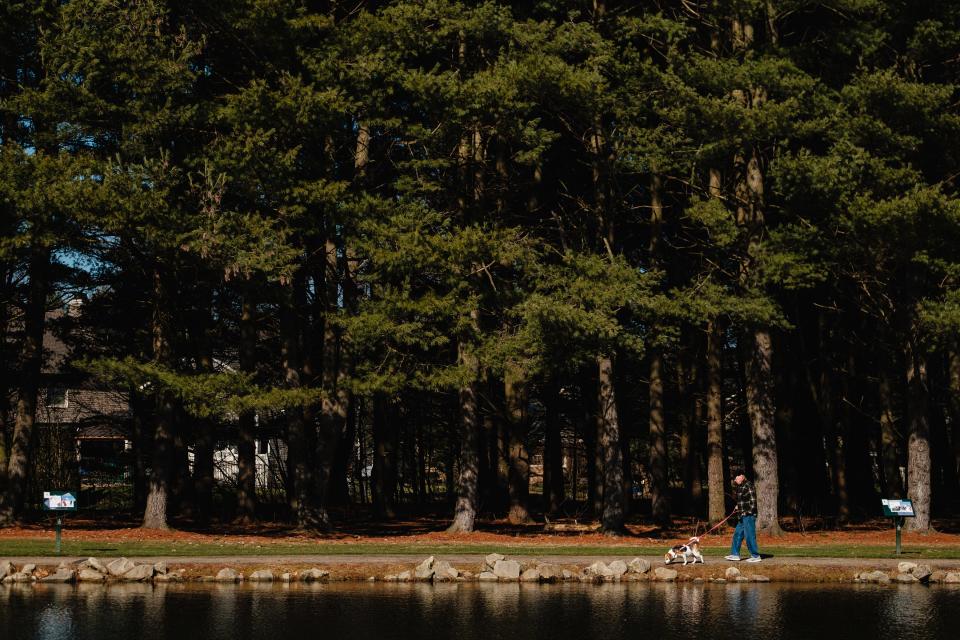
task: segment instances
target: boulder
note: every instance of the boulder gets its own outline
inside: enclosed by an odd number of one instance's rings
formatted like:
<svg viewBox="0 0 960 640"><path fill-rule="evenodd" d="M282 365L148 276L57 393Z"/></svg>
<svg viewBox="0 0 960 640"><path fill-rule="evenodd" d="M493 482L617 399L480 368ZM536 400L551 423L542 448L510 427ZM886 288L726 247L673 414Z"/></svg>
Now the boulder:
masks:
<svg viewBox="0 0 960 640"><path fill-rule="evenodd" d="M890 582L890 577L885 572L877 570L878 571L864 572L859 575L859 579L864 582L885 584Z"/></svg>
<svg viewBox="0 0 960 640"><path fill-rule="evenodd" d="M433 579L436 581L444 581L455 580L459 575L459 571L450 565L450 563L446 561L436 561L433 565Z"/></svg>
<svg viewBox="0 0 960 640"><path fill-rule="evenodd" d="M63 569L59 569L53 574L47 576L41 579L40 582L47 583L72 583L76 578L74 571L70 569L65 568Z"/></svg>
<svg viewBox="0 0 960 640"><path fill-rule="evenodd" d="M500 561L505 560L505 556L501 554L496 553L492 553L487 555L484 560L483 571L487 571L492 572L496 562Z"/></svg>
<svg viewBox="0 0 960 640"><path fill-rule="evenodd" d="M735 567L728 567L725 571L725 578L728 580L732 580L741 575L741 573L739 569Z"/></svg>
<svg viewBox="0 0 960 640"><path fill-rule="evenodd" d="M292 580L292 575L289 573L282 573L280 577L280 581L284 583L290 583Z"/></svg>
<svg viewBox="0 0 960 640"><path fill-rule="evenodd" d="M87 567L80 570L78 577L79 582L103 582L106 578L105 574L91 567Z"/></svg>
<svg viewBox="0 0 960 640"><path fill-rule="evenodd" d="M564 569L561 573L561 578L564 580L571 580L575 578L576 577L574 573L566 569Z"/></svg>
<svg viewBox="0 0 960 640"><path fill-rule="evenodd" d="M519 579L521 570L519 562L511 560L499 560L495 562L493 569L493 574L497 576L497 579L514 581Z"/></svg>
<svg viewBox="0 0 960 640"><path fill-rule="evenodd" d="M750 582L750 578L746 576L742 575L740 575L733 578L734 582L741 583Z"/></svg>
<svg viewBox="0 0 960 640"><path fill-rule="evenodd" d="M268 570L258 570L251 573L248 579L254 582L274 582L274 575L272 571Z"/></svg>
<svg viewBox="0 0 960 640"><path fill-rule="evenodd" d="M409 581L414 577L411 571L407 570L402 572L398 576L398 580L405 582Z"/></svg>
<svg viewBox="0 0 960 640"><path fill-rule="evenodd" d="M614 578L618 579L625 574L628 570L628 565L624 561L620 560L615 560L608 565L609 570L612 572Z"/></svg>
<svg viewBox="0 0 960 640"><path fill-rule="evenodd" d="M98 558L90 557L85 561L80 564L80 569L89 568L104 574L109 573L106 567Z"/></svg>
<svg viewBox="0 0 960 640"><path fill-rule="evenodd" d="M910 573L898 573L894 579L896 582L905 584L918 582L918 579Z"/></svg>
<svg viewBox="0 0 960 640"><path fill-rule="evenodd" d="M711 583L720 584L724 584L728 581L724 578L711 578L710 581Z"/></svg>
<svg viewBox="0 0 960 640"><path fill-rule="evenodd" d="M0 562L0 580L16 572L14 565L10 562L5 560Z"/></svg>
<svg viewBox="0 0 960 640"><path fill-rule="evenodd" d="M7 584L12 583L25 583L33 581L33 577L29 574L21 572L19 572L6 576L2 582Z"/></svg>
<svg viewBox="0 0 960 640"><path fill-rule="evenodd" d="M492 572L488 571L484 571L479 574L478 580L482 582L493 582L498 581L497 575Z"/></svg>
<svg viewBox="0 0 960 640"><path fill-rule="evenodd" d="M557 565L549 564L544 563L537 566L537 570L542 581L551 582L561 579L562 573L560 569Z"/></svg>
<svg viewBox="0 0 960 640"><path fill-rule="evenodd" d="M529 568L523 572L519 578L521 582L539 582L541 577L539 570L535 568Z"/></svg>
<svg viewBox="0 0 960 640"><path fill-rule="evenodd" d="M329 577L329 571L323 570L316 568L311 568L300 573L299 576L301 581L306 582L310 582L319 581Z"/></svg>
<svg viewBox="0 0 960 640"><path fill-rule="evenodd" d="M932 568L928 565L919 565L912 570L911 574L921 582L928 582L930 577L933 572Z"/></svg>
<svg viewBox="0 0 960 640"><path fill-rule="evenodd" d="M166 562L156 562L153 567L156 574L160 575L164 575L168 573L168 566Z"/></svg>
<svg viewBox="0 0 960 640"><path fill-rule="evenodd" d="M586 570L587 574L592 577L610 578L614 578L614 573L606 564L601 561L597 561L590 565Z"/></svg>
<svg viewBox="0 0 960 640"><path fill-rule="evenodd" d="M388 582L394 582L398 581L398 576L394 574L388 574L383 577L383 581Z"/></svg>
<svg viewBox="0 0 960 640"><path fill-rule="evenodd" d="M928 582L937 583L942 583L946 576L946 572L940 570L936 570L930 575L927 580Z"/></svg>
<svg viewBox="0 0 960 640"><path fill-rule="evenodd" d="M414 570L414 577L418 580L424 580L422 581L430 580L434 574L434 570L433 566L435 562L435 558L432 555L417 566Z"/></svg>
<svg viewBox="0 0 960 640"><path fill-rule="evenodd" d="M635 558L628 565L630 573L645 574L649 572L651 568L650 562L641 558Z"/></svg>
<svg viewBox="0 0 960 640"><path fill-rule="evenodd" d="M770 578L766 576L757 574L755 574L751 576L751 578L754 582L770 582Z"/></svg>
<svg viewBox="0 0 960 640"><path fill-rule="evenodd" d="M178 574L174 573L169 573L165 574L159 574L154 577L154 583L164 583L179 582L183 581L183 577ZM203 581L213 581L215 578L208 576L201 579Z"/></svg>
<svg viewBox="0 0 960 640"><path fill-rule="evenodd" d="M944 577L943 583L948 584L960 584L960 573L956 572L947 572Z"/></svg>
<svg viewBox="0 0 960 640"><path fill-rule="evenodd" d="M905 562L899 562L897 568L899 573L903 574L906 573L912 573L914 569L915 569L919 566L915 563L903 561Z"/></svg>
<svg viewBox="0 0 960 640"><path fill-rule="evenodd" d="M654 571L654 576L655 580L662 581L673 581L677 578L678 574L676 570L663 567L657 567Z"/></svg>
<svg viewBox="0 0 960 640"><path fill-rule="evenodd" d="M135 567L135 564L126 558L120 558L111 562L106 565L107 572L111 575L117 577L121 577Z"/></svg>
<svg viewBox="0 0 960 640"><path fill-rule="evenodd" d="M32 574L36 569L36 564L32 563L24 564L20 570L20 573L28 574Z"/></svg>
<svg viewBox="0 0 960 640"><path fill-rule="evenodd" d="M215 581L220 582L233 582L233 583L241 581L243 576L235 570L231 568L223 568L215 575Z"/></svg>
<svg viewBox="0 0 960 640"><path fill-rule="evenodd" d="M154 565L146 564L136 566L122 576L124 581L143 581L153 579L154 571Z"/></svg>

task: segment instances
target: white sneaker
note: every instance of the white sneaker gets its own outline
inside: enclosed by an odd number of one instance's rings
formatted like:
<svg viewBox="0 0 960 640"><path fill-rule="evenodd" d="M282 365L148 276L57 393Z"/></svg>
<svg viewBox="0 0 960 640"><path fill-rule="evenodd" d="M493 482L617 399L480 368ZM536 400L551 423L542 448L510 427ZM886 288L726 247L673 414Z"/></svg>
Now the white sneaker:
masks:
<svg viewBox="0 0 960 640"><path fill-rule="evenodd" d="M759 556L751 556L748 560L747 558L746 562L751 563L758 563L762 561L762 560L761 556L757 555Z"/></svg>
<svg viewBox="0 0 960 640"><path fill-rule="evenodd" d="M725 559L729 561L739 561L742 559L737 555L731 555L733 554L725 556Z"/></svg>

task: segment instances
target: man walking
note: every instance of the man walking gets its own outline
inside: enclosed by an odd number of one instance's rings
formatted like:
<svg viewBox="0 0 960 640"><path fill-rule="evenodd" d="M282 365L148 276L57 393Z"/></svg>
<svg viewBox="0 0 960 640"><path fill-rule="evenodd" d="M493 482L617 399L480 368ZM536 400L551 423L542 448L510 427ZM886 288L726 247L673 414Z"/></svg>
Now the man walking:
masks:
<svg viewBox="0 0 960 640"><path fill-rule="evenodd" d="M731 554L724 559L731 561L741 561L740 548L745 538L751 556L746 562L756 563L761 561L761 557L757 547L756 530L757 500L754 486L742 472L737 472L733 482L733 486L736 503L735 512L738 518L732 541Z"/></svg>

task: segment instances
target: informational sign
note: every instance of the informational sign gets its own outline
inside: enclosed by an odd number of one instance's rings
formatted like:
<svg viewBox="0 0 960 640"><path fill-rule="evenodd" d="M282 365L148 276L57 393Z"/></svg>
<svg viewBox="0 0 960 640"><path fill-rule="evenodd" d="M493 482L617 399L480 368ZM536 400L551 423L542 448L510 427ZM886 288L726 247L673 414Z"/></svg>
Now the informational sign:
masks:
<svg viewBox="0 0 960 640"><path fill-rule="evenodd" d="M47 491L43 493L43 509L49 511L77 511L77 501L75 495L71 492L65 492Z"/></svg>
<svg viewBox="0 0 960 640"><path fill-rule="evenodd" d="M883 499L882 504L885 516L892 517L915 517L912 501L908 499Z"/></svg>

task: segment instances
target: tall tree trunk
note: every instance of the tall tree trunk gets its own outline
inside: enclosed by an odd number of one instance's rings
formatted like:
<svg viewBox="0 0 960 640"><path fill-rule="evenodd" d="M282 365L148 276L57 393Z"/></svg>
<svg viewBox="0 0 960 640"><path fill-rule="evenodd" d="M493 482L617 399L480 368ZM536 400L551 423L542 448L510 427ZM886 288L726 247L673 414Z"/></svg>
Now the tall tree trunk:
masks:
<svg viewBox="0 0 960 640"><path fill-rule="evenodd" d="M597 357L598 369L598 412L597 416L598 426L598 440L597 444L603 455L603 506L601 518L601 531L609 535L620 535L625 531L624 522L623 469L620 441L620 424L617 410L612 357L605 355Z"/></svg>
<svg viewBox="0 0 960 640"><path fill-rule="evenodd" d="M286 410L288 502L298 529L309 531L317 529L321 524L315 512L314 495L313 457L316 447L315 437L316 431L312 423L312 411L301 407L291 407ZM285 289L280 311L281 349L281 365L283 369L285 385L290 390L302 389L312 376L312 370L307 370L304 363L302 342L304 334L300 311L306 307L305 297L307 284L302 272L298 272Z"/></svg>
<svg viewBox="0 0 960 640"><path fill-rule="evenodd" d="M652 514L654 522L661 526L668 526L670 522L670 508L668 478L668 457L665 420L663 402L664 391L663 370L663 357L659 349L655 348L650 352L649 374L649 471Z"/></svg>
<svg viewBox="0 0 960 640"><path fill-rule="evenodd" d="M948 359L949 396L950 418L950 436L952 448L951 454L952 458L954 475L960 480L960 351L954 346L949 350Z"/></svg>
<svg viewBox="0 0 960 640"><path fill-rule="evenodd" d="M770 535L783 535L778 519L779 480L772 383L772 347L770 333L764 329L756 329L747 338L750 351L746 363L746 384L747 405L753 439L753 464L758 504L757 530Z"/></svg>
<svg viewBox="0 0 960 640"><path fill-rule="evenodd" d="M174 418L176 408L172 392L162 389L155 397L153 445L153 453L142 527L146 529L164 530L168 529L168 507L173 456ZM154 362L163 366L169 366L173 360L173 356L170 337L172 333L172 318L170 314L170 304L165 273L160 265L155 264L153 276L153 298L152 337Z"/></svg>
<svg viewBox="0 0 960 640"><path fill-rule="evenodd" d="M0 505L3 500L2 496L6 493L6 479L10 440L10 399L12 383L12 372L9 364L12 360L8 351L8 341L10 310L7 302L12 296L12 288L9 283L10 269L10 264L6 262L0 262L0 301L0 334Z"/></svg>
<svg viewBox="0 0 960 640"><path fill-rule="evenodd" d="M505 404L509 438L509 469L508 478L509 504L508 521L512 524L529 524L533 522L528 510L529 494L529 456L526 443L527 435L527 417L526 413L527 383L521 370L513 365L508 365L504 377Z"/></svg>
<svg viewBox="0 0 960 640"><path fill-rule="evenodd" d="M906 340L905 349L906 379L908 396L907 401L908 440L907 447L907 497L913 501L915 517L907 520L907 529L926 533L931 530L930 518L931 498L931 469L930 428L928 418L928 394L927 365L925 356L918 346L916 336L916 329L912 326L910 334Z"/></svg>
<svg viewBox="0 0 960 640"><path fill-rule="evenodd" d="M745 385L747 410L753 441L753 472L757 489L758 505L757 525L759 530L770 535L783 535L778 521L779 507L779 477L773 394L772 348L770 329L765 326L757 326L746 337ZM735 160L739 175L736 193L738 203L737 222L746 229L748 240L746 253L742 257L740 267L740 282L745 288L755 284L754 263L763 252L762 241L765 234L765 177L763 171L763 153L757 144L750 142ZM732 22L734 48L741 52L754 47L754 26L738 16ZM734 97L753 112L762 109L767 97L765 87L755 86L747 90L733 90Z"/></svg>
<svg viewBox="0 0 960 640"><path fill-rule="evenodd" d="M32 449L37 403L43 360L43 338L45 327L46 301L48 292L51 253L49 248L38 244L31 248L29 264L29 290L27 303L24 313L24 336L16 413L9 457L6 461L6 487L0 503L0 526L18 521L24 509L28 476L32 465Z"/></svg>
<svg viewBox="0 0 960 640"><path fill-rule="evenodd" d="M469 346L462 341L458 349L459 364L467 371L468 382L459 389L460 427L460 462L456 490L457 496L455 504L453 520L447 532L466 533L474 531L477 515L479 511L478 454L479 419L477 389L480 373L479 362ZM475 312L474 321L478 319Z"/></svg>
<svg viewBox="0 0 960 640"><path fill-rule="evenodd" d="M349 467L354 454L354 448L357 440L355 425L351 419L353 411L352 398L348 398L344 405L346 414L343 427L340 433L340 439L333 465L331 483L329 491L329 501L331 505L342 506L348 505L351 501L349 486Z"/></svg>
<svg viewBox="0 0 960 640"><path fill-rule="evenodd" d="M372 431L374 451L374 458L371 482L374 513L379 519L393 519L396 515L396 503L395 498L397 478L397 454L395 422L392 418L395 412L385 394L375 393L373 399L373 412Z"/></svg>
<svg viewBox="0 0 960 640"><path fill-rule="evenodd" d="M171 392L165 391L158 395L155 413L153 451L151 467L148 483L148 490L142 526L144 529L163 530L168 529L168 511L171 493L170 489L174 452L174 417L176 406Z"/></svg>
<svg viewBox="0 0 960 640"><path fill-rule="evenodd" d="M863 510L863 506L867 506L867 513L874 513L872 506L876 504L877 498L874 487L870 446L869 428L863 421L862 394L859 389L859 379L856 355L852 347L848 347L845 370L841 380L841 389L844 397L842 417L843 421L844 447L852 504Z"/></svg>
<svg viewBox="0 0 960 640"><path fill-rule="evenodd" d="M707 327L706 369L707 381L707 473L708 495L708 519L712 524L720 521L725 517L723 435L722 394L722 356L724 333L718 320L711 320Z"/></svg>
<svg viewBox="0 0 960 640"><path fill-rule="evenodd" d="M196 433L194 440L193 489L195 516L198 524L207 525L212 517L214 480L214 456L216 440L216 426L214 420L206 418L198 418ZM192 329L193 347L197 355L197 372L203 374L211 374L215 370L209 339L211 293L209 288L203 287L198 298Z"/></svg>
<svg viewBox="0 0 960 640"><path fill-rule="evenodd" d="M545 409L544 424L544 440L543 507L546 514L550 515L559 514L564 498L563 457L563 449L559 401L559 388L555 378L550 376L544 386L544 396L543 401Z"/></svg>
<svg viewBox="0 0 960 640"><path fill-rule="evenodd" d="M654 522L661 526L667 526L670 522L669 477L669 463L664 405L663 355L659 347L651 347L649 358L649 471L652 514ZM655 173L651 176L651 198L649 253L651 257L651 267L655 270L660 268L660 237L662 233L663 217L663 206L661 194L662 185L660 176Z"/></svg>
<svg viewBox="0 0 960 640"><path fill-rule="evenodd" d="M239 414L238 425L237 460L238 464L236 496L236 520L241 523L253 523L256 519L256 413L252 410L244 410ZM246 284L241 305L239 363L241 371L250 374L254 372L256 364L256 331L255 306L252 297L252 283Z"/></svg>
<svg viewBox="0 0 960 640"><path fill-rule="evenodd" d="M689 495L688 513L692 515L699 513L702 506L702 491L697 444L699 440L697 436L697 370L694 364L695 345L690 332L684 331L684 341L677 359L678 418L680 429L680 454L683 467L683 479L685 488Z"/></svg>
<svg viewBox="0 0 960 640"><path fill-rule="evenodd" d="M333 320L339 308L341 299L341 261L338 257L338 247L332 237L328 237L324 245L324 262L323 277L320 281L318 293L323 297L322 346L322 386L324 393L321 403L316 443L314 475L315 485L314 517L317 529L328 530L332 525L328 510L331 487L334 481L334 468L337 457L337 450L341 443L347 422L349 397L344 383L347 373L346 355L341 351L341 339ZM343 299L347 297L345 285Z"/></svg>

